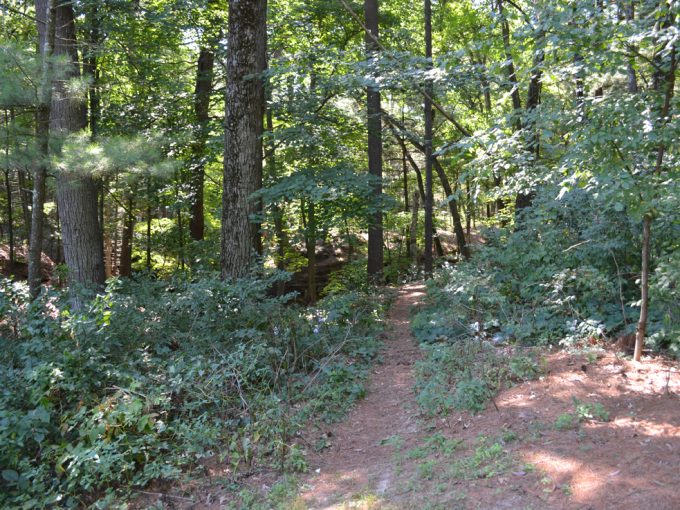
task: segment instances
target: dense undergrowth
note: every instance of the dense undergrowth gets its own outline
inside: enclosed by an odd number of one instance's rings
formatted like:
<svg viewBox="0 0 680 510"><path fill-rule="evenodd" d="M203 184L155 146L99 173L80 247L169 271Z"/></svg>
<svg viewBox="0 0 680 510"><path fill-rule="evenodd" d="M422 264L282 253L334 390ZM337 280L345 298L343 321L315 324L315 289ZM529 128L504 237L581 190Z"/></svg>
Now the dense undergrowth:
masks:
<svg viewBox="0 0 680 510"><path fill-rule="evenodd" d="M430 414L446 413L455 408L479 411L505 382L533 377L540 373L540 360L533 355L533 348L552 345L571 347L600 345L634 331L639 314L639 276L640 254L639 225L628 219L624 212L598 201L592 193L577 190L561 200L554 200L558 190L545 188L535 199L534 206L522 214L516 226L483 230L484 244L477 247L472 260L440 269L428 283L428 295L425 305L416 311L412 321L413 333L426 354L417 366L418 398L424 410ZM680 352L680 268L676 244L680 227L673 216L659 218L653 249L655 257L650 289L651 302L647 346L677 356Z"/></svg>
<svg viewBox="0 0 680 510"><path fill-rule="evenodd" d="M147 279L111 281L106 291L77 312L70 309L68 295L51 290L30 305L25 286L4 280L0 284L0 341L3 357L0 366L0 466L0 508L74 507L88 505L105 508L155 479L176 479L187 473L200 474L203 459L214 456L231 466L232 478L266 464L287 471L306 470L304 452L294 441L296 431L310 419L335 420L361 395L369 361L376 355L385 299L368 288L329 295L311 309L290 304L290 296L271 297L272 278L246 279L231 285L208 275L196 279L174 278L163 282Z"/></svg>

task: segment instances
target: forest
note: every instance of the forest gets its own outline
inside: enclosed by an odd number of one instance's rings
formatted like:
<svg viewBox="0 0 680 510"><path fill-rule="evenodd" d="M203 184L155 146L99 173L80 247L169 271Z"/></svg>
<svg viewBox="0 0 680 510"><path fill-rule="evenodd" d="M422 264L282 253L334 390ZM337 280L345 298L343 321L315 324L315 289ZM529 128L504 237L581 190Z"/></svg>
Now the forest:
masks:
<svg viewBox="0 0 680 510"><path fill-rule="evenodd" d="M680 86L677 82L680 2L670 0L0 0L0 469L0 508L227 509L680 508L680 405Z"/></svg>

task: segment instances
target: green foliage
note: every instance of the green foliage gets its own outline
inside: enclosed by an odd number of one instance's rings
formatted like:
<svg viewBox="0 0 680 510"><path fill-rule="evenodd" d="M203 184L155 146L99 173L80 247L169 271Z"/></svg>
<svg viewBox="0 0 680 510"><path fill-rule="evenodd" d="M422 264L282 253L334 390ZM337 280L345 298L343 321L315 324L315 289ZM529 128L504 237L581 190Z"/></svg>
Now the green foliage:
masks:
<svg viewBox="0 0 680 510"><path fill-rule="evenodd" d="M591 403L583 402L573 396L573 401L575 412L571 413L563 413L559 415L555 422L555 428L562 431L574 428L580 423L587 421L609 421L609 413L601 403Z"/></svg>
<svg viewBox="0 0 680 510"><path fill-rule="evenodd" d="M24 286L2 280L0 295L3 360L0 371L0 441L3 445L0 457L3 473L0 506L40 507L50 504L73 506L94 501L96 495L118 497L131 487L142 487L152 480L178 478L187 467L198 469L200 459L217 454L231 465L234 475L257 464L269 464L291 471L307 470L303 447L295 443L295 432L309 419L336 419L362 395L367 366L376 353L382 303L374 294L350 293L326 299L310 310L286 303L289 297L268 297L267 290L277 282L272 278L250 279L228 284L207 274L193 279L111 281L107 290L78 312L68 308L68 296L51 290L29 306Z"/></svg>
<svg viewBox="0 0 680 510"><path fill-rule="evenodd" d="M562 431L570 429L574 427L575 423L575 418L573 414L569 413L561 413L557 418L555 422L555 428Z"/></svg>
<svg viewBox="0 0 680 510"><path fill-rule="evenodd" d="M468 410L474 412L480 412L485 409L487 401L493 395L486 381L476 378L462 379L456 384L456 388L453 400L454 408Z"/></svg>
<svg viewBox="0 0 680 510"><path fill-rule="evenodd" d="M470 455L454 462L451 466L450 471L453 477L464 479L485 478L490 478L501 474L509 469L513 464L513 460L503 448L503 444L499 441L492 441L486 436L480 435L477 439L474 449Z"/></svg>
<svg viewBox="0 0 680 510"><path fill-rule="evenodd" d="M583 402L573 397L576 418L580 421L587 421L591 420L598 421L609 421L609 413L601 403L591 403Z"/></svg>

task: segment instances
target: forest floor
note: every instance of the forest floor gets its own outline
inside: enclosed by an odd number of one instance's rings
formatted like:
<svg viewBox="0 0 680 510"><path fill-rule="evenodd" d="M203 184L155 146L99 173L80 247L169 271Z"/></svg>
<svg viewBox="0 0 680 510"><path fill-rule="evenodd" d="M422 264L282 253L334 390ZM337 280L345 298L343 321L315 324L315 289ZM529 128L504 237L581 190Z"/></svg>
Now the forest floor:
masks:
<svg viewBox="0 0 680 510"><path fill-rule="evenodd" d="M246 482L253 492L270 493L269 498L253 507L307 510L378 509L610 509L652 508L659 510L680 508L680 379L678 365L662 358L646 358L640 366L613 352L571 354L564 351L544 351L542 376L499 392L483 413L455 412L444 419L426 420L421 417L414 396L414 364L419 358L419 349L410 334L409 312L425 296L425 288L420 283L403 286L390 313L384 351L370 378L367 395L341 423L306 431L304 441L308 444L325 444L319 452L309 447L309 473L294 480L292 489L270 475L253 476ZM251 508L247 504L235 502L205 486L196 496L200 503L171 505L186 508Z"/></svg>

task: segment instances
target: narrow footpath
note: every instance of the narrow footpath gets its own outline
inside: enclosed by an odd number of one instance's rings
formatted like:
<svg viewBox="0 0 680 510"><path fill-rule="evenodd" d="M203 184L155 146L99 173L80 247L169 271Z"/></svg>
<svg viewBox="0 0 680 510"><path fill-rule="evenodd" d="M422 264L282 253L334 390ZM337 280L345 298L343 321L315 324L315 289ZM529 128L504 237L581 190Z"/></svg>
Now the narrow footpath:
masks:
<svg viewBox="0 0 680 510"><path fill-rule="evenodd" d="M367 390L367 396L350 413L346 420L331 428L329 441L332 445L316 455L312 454L309 459L312 476L306 481L301 498L310 509L326 510L350 508L364 499L379 499L390 490L394 490L395 475L394 470L393 448L385 447L392 441L398 441L406 448L417 443L419 432L416 419L417 411L413 391L414 378L412 372L413 365L419 358L419 350L411 335L409 319L410 310L425 294L425 288L422 282L401 286L396 302L390 310L385 347L382 353L382 362L373 370Z"/></svg>

